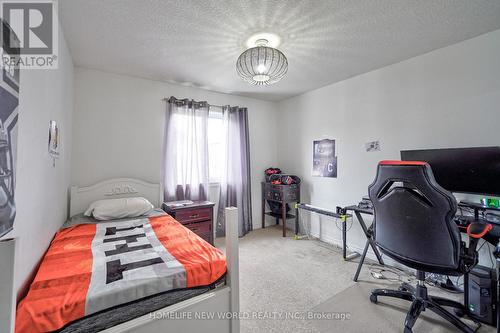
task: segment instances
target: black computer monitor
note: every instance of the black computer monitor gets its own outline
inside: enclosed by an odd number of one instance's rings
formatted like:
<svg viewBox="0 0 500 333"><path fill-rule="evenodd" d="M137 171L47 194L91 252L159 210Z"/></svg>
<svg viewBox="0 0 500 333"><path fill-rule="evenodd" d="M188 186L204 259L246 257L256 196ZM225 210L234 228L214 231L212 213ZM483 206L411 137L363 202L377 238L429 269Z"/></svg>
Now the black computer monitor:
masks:
<svg viewBox="0 0 500 333"><path fill-rule="evenodd" d="M429 163L432 169L437 182L444 188L452 192L457 192L479 194L496 196L500 196L500 147L477 147L475 148L460 148L440 149L418 150L409 150L401 151L401 159L407 161L424 161Z"/></svg>

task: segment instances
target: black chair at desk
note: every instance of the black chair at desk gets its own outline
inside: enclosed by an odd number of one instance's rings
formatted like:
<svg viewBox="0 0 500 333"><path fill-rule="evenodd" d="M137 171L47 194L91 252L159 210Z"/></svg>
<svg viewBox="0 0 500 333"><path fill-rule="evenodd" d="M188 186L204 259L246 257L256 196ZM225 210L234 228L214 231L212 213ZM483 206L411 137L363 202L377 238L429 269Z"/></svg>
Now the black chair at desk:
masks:
<svg viewBox="0 0 500 333"><path fill-rule="evenodd" d="M428 295L425 283L425 272L457 276L465 274L478 263L478 255L476 249L478 240L492 228L491 224L481 223L472 223L467 229L470 240L468 248L461 239L459 229L454 221L457 205L455 197L436 182L430 166L425 162L383 161L379 163L376 179L369 187L369 195L374 207L374 232L376 244L384 254L405 265L417 270L418 282L416 288L406 283L402 284L399 290L377 289L373 290L369 300L376 304L379 296L395 297L412 302L404 323L404 332L410 332L421 312L428 309L447 320L463 332L475 332L444 307L452 307L466 312L463 304L443 298Z"/></svg>

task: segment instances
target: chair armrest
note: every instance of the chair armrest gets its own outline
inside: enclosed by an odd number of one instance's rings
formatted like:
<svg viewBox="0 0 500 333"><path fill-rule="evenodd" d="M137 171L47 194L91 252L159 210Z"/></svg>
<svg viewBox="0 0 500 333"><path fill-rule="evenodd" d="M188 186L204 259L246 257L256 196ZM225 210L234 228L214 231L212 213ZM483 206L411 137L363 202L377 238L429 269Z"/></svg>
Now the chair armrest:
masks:
<svg viewBox="0 0 500 333"><path fill-rule="evenodd" d="M483 237L485 235L492 229L492 225L489 223L484 223L472 222L467 228L467 235L472 238L478 239Z"/></svg>
<svg viewBox="0 0 500 333"><path fill-rule="evenodd" d="M472 222L474 223L469 224L467 228L467 233L469 237L469 246L467 252L467 256L465 259L465 264L467 268L467 271L476 265L478 261L478 254L476 250L480 238L481 238L485 235L492 229L492 224L487 223Z"/></svg>

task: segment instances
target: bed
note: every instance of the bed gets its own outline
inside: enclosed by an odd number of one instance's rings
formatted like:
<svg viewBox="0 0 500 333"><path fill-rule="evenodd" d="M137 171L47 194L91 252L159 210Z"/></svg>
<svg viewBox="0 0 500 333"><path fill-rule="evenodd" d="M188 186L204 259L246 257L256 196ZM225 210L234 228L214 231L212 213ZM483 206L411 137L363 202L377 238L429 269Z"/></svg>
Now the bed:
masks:
<svg viewBox="0 0 500 333"><path fill-rule="evenodd" d="M230 314L239 312L238 265L238 241L237 212L235 208L226 208L226 256L159 209L144 217L95 223L78 221L65 224L55 237L39 270L28 296L19 304L17 320L22 332L28 332L27 327L33 323L42 331L57 331L63 333L102 332L198 332L239 332L239 320ZM78 216L94 201L109 198L119 198L141 196L149 200L156 208L163 202L161 186L134 179L121 178L108 180L88 187L72 187L70 195L70 216ZM75 255L75 264L67 259ZM121 292L115 292L118 285ZM68 283L68 274L72 280Z"/></svg>

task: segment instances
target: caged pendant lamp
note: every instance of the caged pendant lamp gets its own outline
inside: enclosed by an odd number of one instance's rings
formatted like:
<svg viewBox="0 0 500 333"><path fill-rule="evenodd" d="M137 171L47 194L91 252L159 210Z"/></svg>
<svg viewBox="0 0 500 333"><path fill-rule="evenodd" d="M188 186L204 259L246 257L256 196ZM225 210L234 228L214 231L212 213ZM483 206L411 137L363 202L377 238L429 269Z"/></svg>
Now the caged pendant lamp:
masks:
<svg viewBox="0 0 500 333"><path fill-rule="evenodd" d="M266 39L258 39L255 43L256 46L248 49L240 55L236 63L236 69L239 76L245 81L255 85L269 85L279 81L286 75L288 68L288 61L286 57L282 52L275 48L267 46L269 41Z"/></svg>

